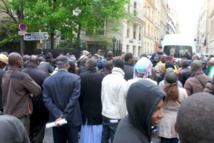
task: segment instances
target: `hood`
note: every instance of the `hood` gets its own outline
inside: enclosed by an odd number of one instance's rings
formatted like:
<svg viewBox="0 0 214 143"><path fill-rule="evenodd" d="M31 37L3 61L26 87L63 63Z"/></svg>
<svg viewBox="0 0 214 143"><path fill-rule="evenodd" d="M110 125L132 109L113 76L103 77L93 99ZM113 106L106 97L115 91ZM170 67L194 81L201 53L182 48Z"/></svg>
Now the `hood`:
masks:
<svg viewBox="0 0 214 143"><path fill-rule="evenodd" d="M148 80L142 79L132 84L129 89L127 95L127 103L128 117L131 123L136 128L146 136L150 139L151 119L153 113L155 109L161 100L164 99L165 95L165 93L161 88L150 81Z"/></svg>
<svg viewBox="0 0 214 143"><path fill-rule="evenodd" d="M28 137L28 135L21 121L17 118L13 116L7 115L0 115L0 125L1 123L0 130L0 142L7 142L24 143L30 143L30 141Z"/></svg>
<svg viewBox="0 0 214 143"><path fill-rule="evenodd" d="M115 67L112 69L112 74L117 75L118 75L124 78L125 73L124 72L121 68Z"/></svg>

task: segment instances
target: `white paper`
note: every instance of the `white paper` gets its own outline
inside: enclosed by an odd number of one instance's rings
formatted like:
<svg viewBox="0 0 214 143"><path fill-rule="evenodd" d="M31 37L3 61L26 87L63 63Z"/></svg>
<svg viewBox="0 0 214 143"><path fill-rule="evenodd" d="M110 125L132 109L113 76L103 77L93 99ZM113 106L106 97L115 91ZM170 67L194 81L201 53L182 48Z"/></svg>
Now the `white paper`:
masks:
<svg viewBox="0 0 214 143"><path fill-rule="evenodd" d="M54 127L58 124L64 125L62 124L67 124L67 121L64 119L62 119L56 122L47 123L46 126L46 128L49 128Z"/></svg>

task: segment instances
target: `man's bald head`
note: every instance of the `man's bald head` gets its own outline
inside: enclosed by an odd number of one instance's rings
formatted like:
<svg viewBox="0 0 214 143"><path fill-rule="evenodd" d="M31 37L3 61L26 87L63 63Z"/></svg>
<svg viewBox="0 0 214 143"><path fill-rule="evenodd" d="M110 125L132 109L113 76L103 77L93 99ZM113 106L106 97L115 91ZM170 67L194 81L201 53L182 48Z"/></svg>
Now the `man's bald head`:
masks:
<svg viewBox="0 0 214 143"><path fill-rule="evenodd" d="M108 51L107 53L107 57L113 57L113 51Z"/></svg>
<svg viewBox="0 0 214 143"><path fill-rule="evenodd" d="M176 128L179 135L180 141L182 143L210 143L214 141L214 122L213 124L214 118L214 96L208 93L202 92L200 92L192 95L183 101L178 112L177 117Z"/></svg>
<svg viewBox="0 0 214 143"><path fill-rule="evenodd" d="M202 70L202 62L200 60L196 60L192 62L191 67L191 71L193 71L193 72Z"/></svg>
<svg viewBox="0 0 214 143"><path fill-rule="evenodd" d="M10 66L15 66L21 68L20 66L21 66L23 61L22 57L19 53L13 52L9 54L8 58L8 62Z"/></svg>
<svg viewBox="0 0 214 143"><path fill-rule="evenodd" d="M89 68L95 68L97 64L97 60L93 58L90 58L86 63L86 67Z"/></svg>
<svg viewBox="0 0 214 143"><path fill-rule="evenodd" d="M31 55L29 61L29 63L37 64L38 66L38 60L39 62L38 58L39 57L35 55Z"/></svg>

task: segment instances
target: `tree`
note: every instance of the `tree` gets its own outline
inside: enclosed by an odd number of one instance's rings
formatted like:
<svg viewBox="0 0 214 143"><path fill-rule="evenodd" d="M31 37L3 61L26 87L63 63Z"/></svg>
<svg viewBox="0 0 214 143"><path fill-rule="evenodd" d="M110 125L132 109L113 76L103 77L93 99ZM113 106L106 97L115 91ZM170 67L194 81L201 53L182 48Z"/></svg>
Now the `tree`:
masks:
<svg viewBox="0 0 214 143"><path fill-rule="evenodd" d="M7 2L8 6L15 10L18 14L20 19L23 14L23 20L28 26L28 31L34 32L39 30L48 32L50 34L51 46L54 49L54 40L57 36L61 36L65 39L72 39L73 42L79 43L81 31L85 30L92 31L112 30L115 31L118 26L118 19L125 16L125 5L130 1L126 0L12 0L12 2ZM110 20L115 24L114 28L110 29L105 29L103 24L105 20ZM95 32L93 34L95 39L100 34ZM55 35L56 31L60 31L61 35ZM24 13L20 13L23 9ZM7 1L3 0L1 1Z"/></svg>

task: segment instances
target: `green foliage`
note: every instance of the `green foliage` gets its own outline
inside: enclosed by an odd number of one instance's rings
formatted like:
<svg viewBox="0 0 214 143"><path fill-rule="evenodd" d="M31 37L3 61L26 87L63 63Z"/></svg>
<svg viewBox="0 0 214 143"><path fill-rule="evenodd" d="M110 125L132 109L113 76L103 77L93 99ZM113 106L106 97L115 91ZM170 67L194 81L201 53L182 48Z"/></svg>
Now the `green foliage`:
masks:
<svg viewBox="0 0 214 143"><path fill-rule="evenodd" d="M18 45L19 37L17 31L17 29L18 25L13 23L13 21L5 21L5 22L0 24L0 47L4 47Z"/></svg>
<svg viewBox="0 0 214 143"><path fill-rule="evenodd" d="M55 29L61 31L61 36L66 39L66 38L78 41L80 37L76 36L83 30L87 30L92 32L92 37L96 38L102 33L107 30L116 31L121 26L118 20L126 15L125 4L129 3L129 0L11 0L3 0L7 1L8 7L12 8L18 12L23 9L24 11L24 17L23 21L28 25L28 32L35 32L40 30L45 31L49 33L54 33ZM111 21L111 26L114 28L109 29L105 29L104 23L106 20Z"/></svg>

